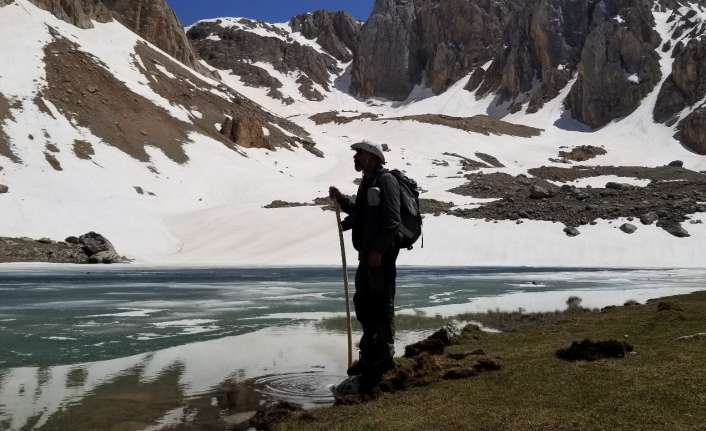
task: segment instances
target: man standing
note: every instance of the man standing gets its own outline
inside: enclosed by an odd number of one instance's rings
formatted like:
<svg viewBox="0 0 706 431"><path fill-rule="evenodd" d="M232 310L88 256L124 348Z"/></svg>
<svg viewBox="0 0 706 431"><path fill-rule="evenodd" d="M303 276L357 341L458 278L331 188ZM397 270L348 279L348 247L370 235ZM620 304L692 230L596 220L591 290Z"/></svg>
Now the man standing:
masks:
<svg viewBox="0 0 706 431"><path fill-rule="evenodd" d="M355 150L354 163L355 170L364 174L354 201L340 192L336 187L330 187L330 197L338 203L343 211L349 215L342 223L344 230L352 229L353 244L359 255L359 263L355 280L354 306L356 317L364 330L359 345L361 359L348 370L348 375L361 375L361 386L368 389L377 385L386 371L394 367L394 305L396 270L396 260L399 252L398 234L401 221L400 210L400 187L396 178L381 166L386 162L381 146L364 141L351 146Z"/></svg>

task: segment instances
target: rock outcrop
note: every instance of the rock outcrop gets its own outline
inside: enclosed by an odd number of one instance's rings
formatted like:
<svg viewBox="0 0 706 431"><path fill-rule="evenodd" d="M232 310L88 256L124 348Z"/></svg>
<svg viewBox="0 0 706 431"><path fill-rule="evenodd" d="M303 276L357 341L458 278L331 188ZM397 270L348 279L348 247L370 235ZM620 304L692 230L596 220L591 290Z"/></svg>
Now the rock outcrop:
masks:
<svg viewBox="0 0 706 431"><path fill-rule="evenodd" d="M465 88L479 96L496 95L488 113L497 117L526 108L528 113L535 112L552 99L577 75L567 101L567 105L574 117L592 127L600 127L635 110L645 95L652 91L661 78L658 55L655 51L661 41L655 29L650 0L450 0L442 2L430 0L377 0L370 18L362 29L360 46L354 60L350 92L362 97L383 97L394 100L405 100L415 85L422 84L438 94L465 76L471 76Z"/></svg>
<svg viewBox="0 0 706 431"><path fill-rule="evenodd" d="M651 2L644 0L619 0L611 2L601 2L594 7L592 29L585 42L580 61L578 77L566 101L576 119L594 128L602 127L614 119L626 116L633 112L648 93L652 91L661 78L661 70L659 64L659 57L655 50L662 40L654 29L654 21L651 11Z"/></svg>
<svg viewBox="0 0 706 431"><path fill-rule="evenodd" d="M184 33L182 25L173 11L164 0L30 0L36 5L52 13L59 18L81 28L93 28L92 20L100 22L107 22L114 18L133 31L190 67L200 69L196 55Z"/></svg>
<svg viewBox="0 0 706 431"><path fill-rule="evenodd" d="M681 140L683 144L693 151L699 154L706 155L706 107L699 108L686 117L679 123L678 128L679 131L678 136Z"/></svg>
<svg viewBox="0 0 706 431"><path fill-rule="evenodd" d="M283 73L301 72L311 81L328 91L331 76L340 72L335 59L310 47L285 38L287 32L262 22L241 19L236 23L225 24L221 21L198 23L190 28L187 35L200 56L213 67L223 70L231 70L236 74L242 71L244 63L263 62L271 64L276 71ZM263 69L255 70L251 64L248 68L251 74L257 74L256 78L246 78L251 85L258 81L265 86L276 89L281 88L281 83ZM301 94L311 100L322 100L315 92L306 91L310 87L304 86ZM254 27L259 27L273 35L265 36L248 30Z"/></svg>
<svg viewBox="0 0 706 431"><path fill-rule="evenodd" d="M426 82L436 93L440 92L472 70L492 59L492 55L501 47L504 18L508 11L508 1L474 0L450 0L442 2L431 0L398 1L394 0L376 0L371 16L362 29L360 46L353 63L351 92L362 97L378 96L400 101L407 97L414 86L426 78Z"/></svg>
<svg viewBox="0 0 706 431"><path fill-rule="evenodd" d="M320 10L315 12L295 16L290 21L290 26L294 32L299 32L307 38L316 41L323 49L337 59L343 62L350 62L357 51L360 41L360 33L362 25L349 14L343 11L331 12Z"/></svg>
<svg viewBox="0 0 706 431"><path fill-rule="evenodd" d="M7 134L3 130L3 123L7 120L12 120L13 118L10 110L11 106L10 102L5 97L1 92L0 95L0 156L3 156L15 162L19 162L19 159L12 150L10 140Z"/></svg>
<svg viewBox="0 0 706 431"><path fill-rule="evenodd" d="M125 263L131 261L118 254L112 244L103 236L94 232L90 232L78 237L72 236L63 241L56 241L46 238L42 238L37 240L29 238L14 238L0 237L0 263L35 262L89 264L102 264Z"/></svg>
<svg viewBox="0 0 706 431"><path fill-rule="evenodd" d="M672 38L662 47L666 53L670 50L674 59L671 72L661 87L654 110L654 120L670 126L677 123L677 136L686 147L699 154L706 154L706 134L704 127L706 123L706 61L706 40L703 36L706 32L706 22L692 7L678 3L671 6L673 10L669 19L672 24Z"/></svg>

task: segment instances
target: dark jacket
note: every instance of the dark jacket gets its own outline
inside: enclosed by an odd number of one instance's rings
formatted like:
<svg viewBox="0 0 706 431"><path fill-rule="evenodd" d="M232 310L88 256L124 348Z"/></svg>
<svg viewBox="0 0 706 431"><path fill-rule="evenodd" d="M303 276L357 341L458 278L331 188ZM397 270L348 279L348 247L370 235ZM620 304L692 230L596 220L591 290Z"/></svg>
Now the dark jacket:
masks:
<svg viewBox="0 0 706 431"><path fill-rule="evenodd" d="M349 215L342 223L344 231L352 228L352 233L354 248L362 255L374 251L381 253L386 253L398 247L397 242L399 227L401 222L400 209L400 187L396 178L385 169L379 168L371 177L364 177L359 187L355 200L349 197L342 198L339 202L342 210Z"/></svg>

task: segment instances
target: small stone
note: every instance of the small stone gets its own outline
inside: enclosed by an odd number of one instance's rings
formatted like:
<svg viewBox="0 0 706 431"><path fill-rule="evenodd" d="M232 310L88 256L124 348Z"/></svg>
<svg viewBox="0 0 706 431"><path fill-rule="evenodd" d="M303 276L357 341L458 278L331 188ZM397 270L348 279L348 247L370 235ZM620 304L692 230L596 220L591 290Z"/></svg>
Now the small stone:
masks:
<svg viewBox="0 0 706 431"><path fill-rule="evenodd" d="M620 226L620 230L628 234L630 234L634 233L637 229L637 227L632 224L628 223L624 223L624 224Z"/></svg>
<svg viewBox="0 0 706 431"><path fill-rule="evenodd" d="M45 237L38 239L37 242L44 244L51 244L54 242L50 239Z"/></svg>
<svg viewBox="0 0 706 431"><path fill-rule="evenodd" d="M566 235L570 237L574 237L580 235L580 231L575 227L570 227L568 226L563 229L563 230Z"/></svg>
<svg viewBox="0 0 706 431"><path fill-rule="evenodd" d="M1 184L0 185L0 194L8 193L9 191L9 187L5 185Z"/></svg>
<svg viewBox="0 0 706 431"><path fill-rule="evenodd" d="M390 150L388 145L386 144L381 144L381 145L383 152L389 152Z"/></svg>
<svg viewBox="0 0 706 431"><path fill-rule="evenodd" d="M65 239L65 241L66 243L71 244L80 244L80 242L78 238L74 236L70 236Z"/></svg>
<svg viewBox="0 0 706 431"><path fill-rule="evenodd" d="M649 212L640 216L640 222L644 225L650 225L657 221L660 217L654 212Z"/></svg>
<svg viewBox="0 0 706 431"><path fill-rule="evenodd" d="M95 86L91 85L87 87L87 90L88 92L93 94L99 91L99 88Z"/></svg>
<svg viewBox="0 0 706 431"><path fill-rule="evenodd" d="M552 193L544 187L534 184L530 189L530 198L535 199L542 199L547 198L552 196Z"/></svg>
<svg viewBox="0 0 706 431"><path fill-rule="evenodd" d="M676 160L671 162L667 165L670 167L675 167L682 168L684 164L683 161L679 160Z"/></svg>

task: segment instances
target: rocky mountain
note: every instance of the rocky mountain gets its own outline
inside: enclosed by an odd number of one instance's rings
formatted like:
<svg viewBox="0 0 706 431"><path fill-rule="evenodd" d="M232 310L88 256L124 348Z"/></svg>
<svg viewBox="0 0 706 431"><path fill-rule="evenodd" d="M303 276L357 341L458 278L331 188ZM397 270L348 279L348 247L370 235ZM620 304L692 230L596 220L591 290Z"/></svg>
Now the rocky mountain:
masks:
<svg viewBox="0 0 706 431"><path fill-rule="evenodd" d="M415 85L425 85L438 95L463 77L471 75L466 88L478 97L495 96L489 110L500 116L519 111L534 113L569 86L569 93L563 96L569 113L577 120L595 129L630 115L663 80L660 55L675 57L673 70L660 89L661 95L654 112L657 121L667 121L683 109L704 99L699 89L704 81L695 70L687 78L686 67L702 64L699 48L703 22L702 4L682 2L654 2L650 0L510 0L496 1L474 0L413 0L407 1L377 0L370 18L362 29L361 44L353 63L351 91L360 97L382 97L394 100L406 100ZM704 153L703 133L697 131L703 114L699 111L679 126L681 140L694 151ZM656 23L654 12L670 14L666 23Z"/></svg>
<svg viewBox="0 0 706 431"><path fill-rule="evenodd" d="M701 266L706 229L706 160L699 154L704 137L703 32L704 5L666 0L500 0L378 0L369 19L363 24L344 12L312 12L278 24L243 18L213 18L182 29L166 3L99 0L5 0L0 2L0 49L9 60L0 67L0 237L60 240L76 232L101 231L124 254L140 263L211 264L337 264L336 226L325 197L331 183L352 194L359 179L351 164L350 144L366 138L384 144L389 167L402 169L421 184L426 248L403 254L401 263L433 265L647 266ZM19 247L37 241L11 241Z"/></svg>
<svg viewBox="0 0 706 431"><path fill-rule="evenodd" d="M282 94L283 81L272 75L296 73L296 83L300 95L311 101L323 101L324 93L330 91L330 80L342 72L341 62L349 62L357 50L361 25L345 12L331 13L323 11L294 17L288 25L276 25L244 18L207 20L197 23L189 28L187 35L201 57L213 67L223 70L228 70L241 77L249 86L269 88L268 95L289 104L294 103L294 98ZM274 68L274 73L269 73L264 63ZM311 41L316 41L317 47L312 46Z"/></svg>
<svg viewBox="0 0 706 431"><path fill-rule="evenodd" d="M198 68L198 59L184 34L181 24L173 11L164 0L36 0L32 0L34 4L51 12L58 17L81 28L93 28L93 21L104 22L115 19L181 62L193 68Z"/></svg>

